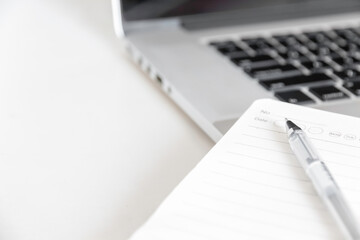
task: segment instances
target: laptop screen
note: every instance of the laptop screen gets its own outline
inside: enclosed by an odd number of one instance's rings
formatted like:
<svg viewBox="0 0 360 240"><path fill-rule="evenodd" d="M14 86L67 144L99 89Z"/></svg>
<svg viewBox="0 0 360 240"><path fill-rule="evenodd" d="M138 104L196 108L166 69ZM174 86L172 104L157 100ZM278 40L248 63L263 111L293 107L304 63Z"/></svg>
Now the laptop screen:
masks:
<svg viewBox="0 0 360 240"><path fill-rule="evenodd" d="M206 13L212 13L236 11L242 10L246 11L259 9L273 8L286 8L291 7L295 8L300 5L313 5L318 8L322 6L327 7L332 4L336 5L340 3L343 4L352 4L350 3L358 4L360 0L122 0L122 9L125 20L130 21L135 20L139 20L170 17L192 15Z"/></svg>

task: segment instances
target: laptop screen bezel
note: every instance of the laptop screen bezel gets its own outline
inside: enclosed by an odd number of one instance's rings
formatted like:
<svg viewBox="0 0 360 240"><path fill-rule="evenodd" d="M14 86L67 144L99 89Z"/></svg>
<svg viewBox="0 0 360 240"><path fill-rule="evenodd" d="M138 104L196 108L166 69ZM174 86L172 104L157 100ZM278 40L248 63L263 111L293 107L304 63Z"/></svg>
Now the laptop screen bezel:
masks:
<svg viewBox="0 0 360 240"><path fill-rule="evenodd" d="M339 1L333 1L325 6L321 6L312 4L308 4L294 8L293 6L290 8L286 5L281 8L277 6L248 10L245 12L241 10L237 10L226 12L205 13L181 16L177 16L164 18L156 18L137 20L127 20L123 11L123 2L120 0L112 0L113 4L114 20L119 22L115 22L115 26L121 24L125 32L131 29L138 29L152 25L152 23L157 24L166 22L171 23L175 22L184 26L195 26L195 28L204 28L214 26L219 26L233 24L243 24L266 21L286 19L331 14L354 12L360 12L360 1L358 0L345 2Z"/></svg>

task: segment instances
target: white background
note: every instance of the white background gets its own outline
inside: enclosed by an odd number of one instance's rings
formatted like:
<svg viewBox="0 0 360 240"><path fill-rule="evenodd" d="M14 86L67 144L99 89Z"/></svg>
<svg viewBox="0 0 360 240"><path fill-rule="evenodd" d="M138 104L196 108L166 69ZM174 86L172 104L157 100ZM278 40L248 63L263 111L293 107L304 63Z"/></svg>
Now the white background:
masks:
<svg viewBox="0 0 360 240"><path fill-rule="evenodd" d="M113 33L110 0L38 0L28 1L1 0L0 5L0 239L13 240L58 240L84 239L95 240L126 239L135 229L141 225L179 181L188 173L213 145L212 141L133 64L123 52L120 40Z"/></svg>

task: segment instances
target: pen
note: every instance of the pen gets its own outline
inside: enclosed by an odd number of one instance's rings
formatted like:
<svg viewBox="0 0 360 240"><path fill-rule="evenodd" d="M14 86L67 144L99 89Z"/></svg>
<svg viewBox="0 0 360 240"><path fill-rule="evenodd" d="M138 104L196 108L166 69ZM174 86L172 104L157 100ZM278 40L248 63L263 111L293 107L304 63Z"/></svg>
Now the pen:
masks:
<svg viewBox="0 0 360 240"><path fill-rule="evenodd" d="M325 164L321 160L306 136L303 130L291 121L285 118L289 144L292 150L307 174L314 186L319 196L323 200L343 232L347 235L347 238L353 240L360 240L360 232L359 227L353 214L345 200L342 193L336 183L334 179Z"/></svg>

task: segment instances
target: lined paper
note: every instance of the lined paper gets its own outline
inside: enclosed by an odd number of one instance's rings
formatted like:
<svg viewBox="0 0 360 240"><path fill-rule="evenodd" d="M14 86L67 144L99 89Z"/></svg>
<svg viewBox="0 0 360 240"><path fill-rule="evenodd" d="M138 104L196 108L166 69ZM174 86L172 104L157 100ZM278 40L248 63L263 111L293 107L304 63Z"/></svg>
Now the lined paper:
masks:
<svg viewBox="0 0 360 240"><path fill-rule="evenodd" d="M358 219L360 215L360 119L265 99L256 101L217 144L168 197L148 221L132 236L131 240L155 239L160 240L246 239L344 239L337 226L315 191L311 183L292 152L287 141L284 117L289 118L304 129L335 178Z"/></svg>

